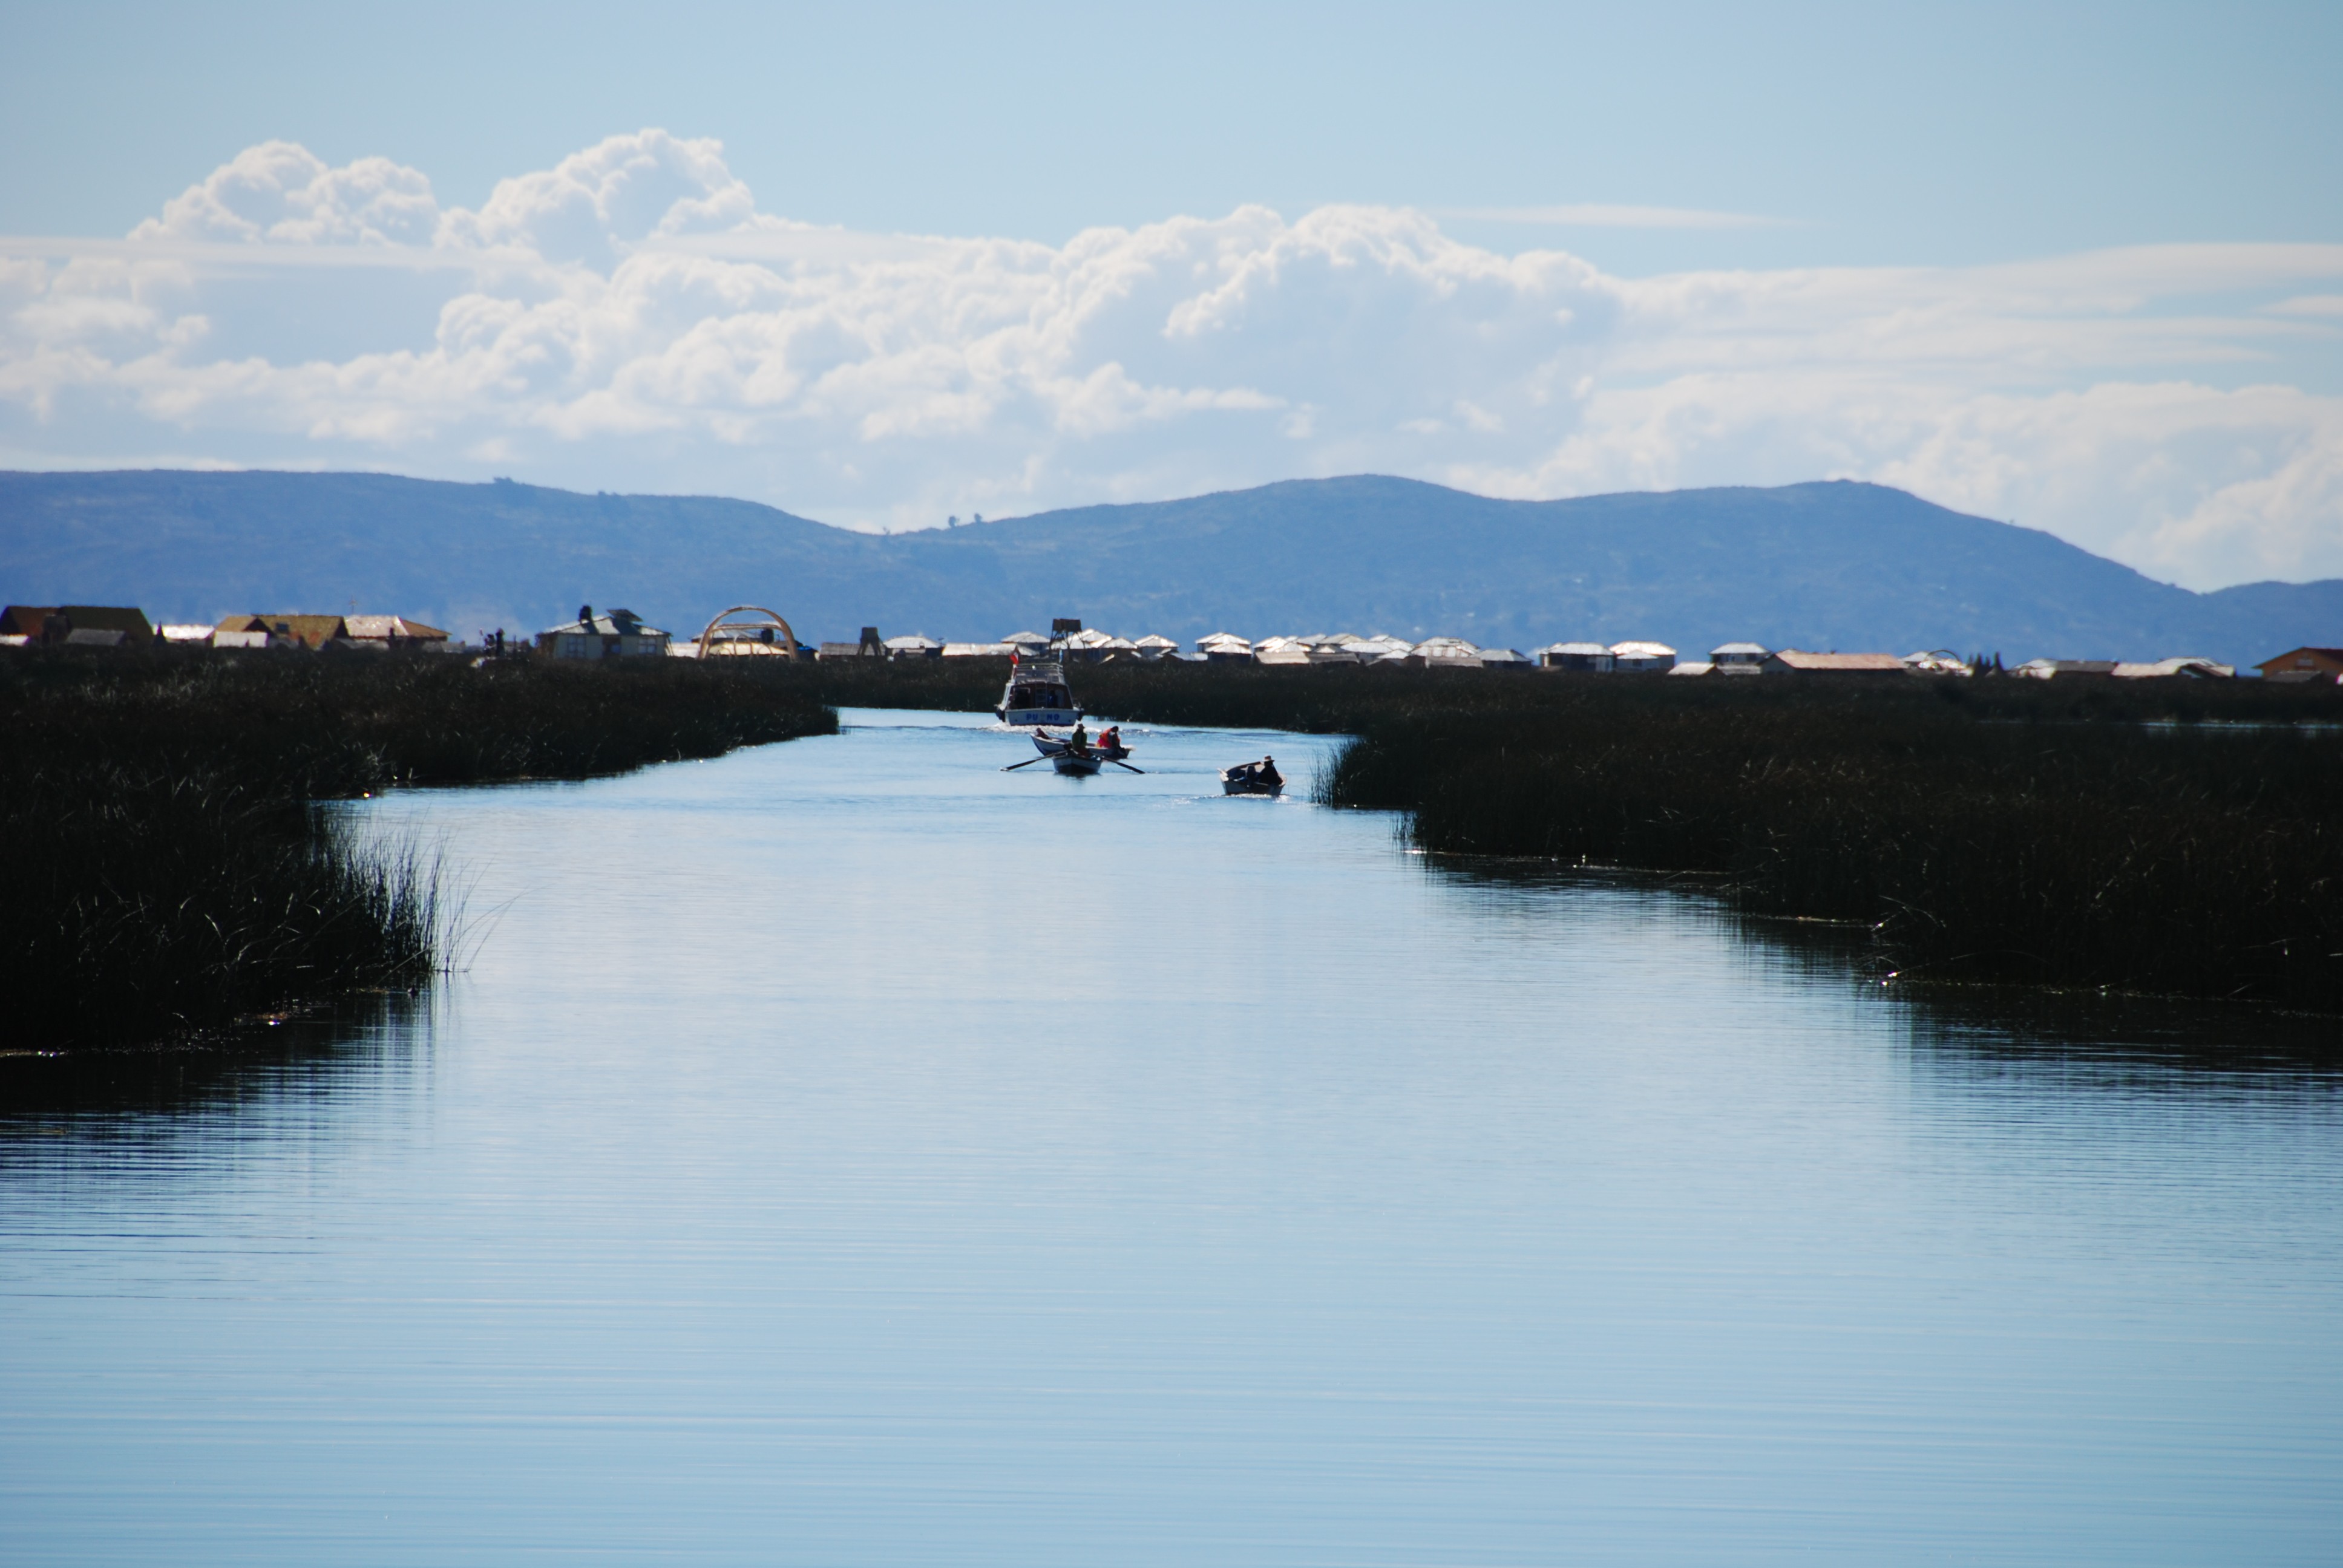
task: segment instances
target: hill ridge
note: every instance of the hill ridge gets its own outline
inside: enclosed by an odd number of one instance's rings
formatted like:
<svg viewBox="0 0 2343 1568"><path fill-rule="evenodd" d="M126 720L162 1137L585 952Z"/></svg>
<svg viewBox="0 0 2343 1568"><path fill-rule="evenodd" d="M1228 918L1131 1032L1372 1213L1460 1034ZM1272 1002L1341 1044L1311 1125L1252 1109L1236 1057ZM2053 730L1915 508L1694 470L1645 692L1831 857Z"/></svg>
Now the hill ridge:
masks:
<svg viewBox="0 0 2343 1568"><path fill-rule="evenodd" d="M1065 613L1128 635L1345 630L1453 636L1525 648L1564 638L1654 638L1695 654L1727 639L1803 647L2126 658L2195 653L2245 664L2303 642L2343 642L2343 581L2248 584L2202 594L2157 581L2041 531L1956 512L1896 488L1855 480L1606 494L1550 500L1483 497L1418 479L1368 474L1285 480L1163 501L1108 502L893 536L856 532L735 497L587 494L501 479L479 484L379 473L149 469L0 474L0 595L19 602L137 602L160 618L207 620L237 610L357 608L410 614L465 635L497 626L524 633L567 618L579 603L620 604L681 632L733 602L772 603L808 638L851 637L859 626L986 639Z"/></svg>

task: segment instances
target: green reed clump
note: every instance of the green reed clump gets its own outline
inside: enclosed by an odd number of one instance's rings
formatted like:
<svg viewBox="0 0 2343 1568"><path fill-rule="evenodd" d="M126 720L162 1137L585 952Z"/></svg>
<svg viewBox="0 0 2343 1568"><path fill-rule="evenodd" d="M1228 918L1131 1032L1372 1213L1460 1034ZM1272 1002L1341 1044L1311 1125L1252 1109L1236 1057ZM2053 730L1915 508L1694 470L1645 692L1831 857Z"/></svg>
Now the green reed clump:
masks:
<svg viewBox="0 0 2343 1568"><path fill-rule="evenodd" d="M231 1020L336 990L414 984L432 970L447 936L438 869L410 849L356 847L334 819L284 791L256 786L230 769L167 767L90 757L29 770L15 770L0 817L0 864L15 896L0 905L0 947L9 954L11 1028L19 1049L144 1041Z"/></svg>
<svg viewBox="0 0 2343 1568"><path fill-rule="evenodd" d="M2255 999L2343 1012L2343 736L2333 729L2154 728L2129 719L2081 719L2027 692L1938 693L1930 684L1785 683L1772 689L1698 691L1597 678L1547 693L1509 713L1403 714L1366 723L1321 786L1332 802L1408 810L1414 841L1435 850L1718 874L1745 911L1869 922L1886 962L1907 975Z"/></svg>
<svg viewBox="0 0 2343 1568"><path fill-rule="evenodd" d="M438 868L411 850L358 843L318 800L400 785L579 777L835 729L835 716L801 685L748 669L665 661L586 666L516 659L478 668L455 657L13 649L0 663L0 976L10 1000L11 1036L35 1047L143 1043L356 988L411 985L443 960L451 917Z"/></svg>

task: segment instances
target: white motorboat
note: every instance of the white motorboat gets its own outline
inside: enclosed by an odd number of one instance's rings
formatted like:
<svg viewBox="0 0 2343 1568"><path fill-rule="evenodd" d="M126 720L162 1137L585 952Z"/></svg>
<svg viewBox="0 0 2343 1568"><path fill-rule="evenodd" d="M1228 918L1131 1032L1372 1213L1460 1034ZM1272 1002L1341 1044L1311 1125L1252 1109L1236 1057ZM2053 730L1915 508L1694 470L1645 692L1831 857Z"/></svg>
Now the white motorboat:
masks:
<svg viewBox="0 0 2343 1568"><path fill-rule="evenodd" d="M1004 725L1015 728L1036 728L1047 725L1072 725L1084 711L1073 698L1065 678L1063 658L1064 635L1052 636L1042 657L1030 661L1015 658L995 717Z"/></svg>

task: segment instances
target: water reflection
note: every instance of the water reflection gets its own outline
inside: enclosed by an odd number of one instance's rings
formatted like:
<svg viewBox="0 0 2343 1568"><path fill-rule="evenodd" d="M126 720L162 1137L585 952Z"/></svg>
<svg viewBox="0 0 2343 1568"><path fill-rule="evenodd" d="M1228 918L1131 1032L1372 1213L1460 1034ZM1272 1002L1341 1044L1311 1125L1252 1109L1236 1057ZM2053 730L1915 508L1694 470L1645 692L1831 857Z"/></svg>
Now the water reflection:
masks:
<svg viewBox="0 0 2343 1568"><path fill-rule="evenodd" d="M373 1098L427 1081L431 1043L445 1001L437 985L397 993L360 993L303 1015L225 1031L180 1046L51 1054L18 1051L0 1057L0 1161L6 1159L10 1133L41 1122L53 1131L68 1124L104 1129L106 1117L156 1116L173 1112L236 1117L264 1102L322 1101L344 1093Z"/></svg>
<svg viewBox="0 0 2343 1568"><path fill-rule="evenodd" d="M1570 919L1583 900L1626 890L1674 910L1678 918L1710 924L1745 946L1747 960L1769 978L1887 1002L1913 1045L1951 1060L1966 1058L2036 1071L2044 1084L2144 1087L2152 1083L2191 1091L2218 1091L2212 1080L2233 1074L2298 1081L2320 1093L2343 1084L2343 1020L2255 1005L2011 987L1887 981L1888 967L1859 925L1749 916L1732 910L1710 879L1576 869L1534 862L1444 855L1418 857L1431 876L1497 897L1482 903L1493 915L1503 901L1524 921ZM2195 1074L2198 1082L2173 1081L2141 1068Z"/></svg>

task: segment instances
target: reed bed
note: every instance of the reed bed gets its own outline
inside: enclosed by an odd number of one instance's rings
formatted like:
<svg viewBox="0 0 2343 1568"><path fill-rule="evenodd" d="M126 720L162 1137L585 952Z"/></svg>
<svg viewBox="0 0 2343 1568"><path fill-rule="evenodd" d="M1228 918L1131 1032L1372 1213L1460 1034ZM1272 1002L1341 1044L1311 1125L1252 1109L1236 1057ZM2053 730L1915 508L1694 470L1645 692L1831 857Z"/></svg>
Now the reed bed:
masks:
<svg viewBox="0 0 2343 1568"><path fill-rule="evenodd" d="M1754 704L1739 713L1704 702L1630 708L1606 691L1584 703L1491 721L1421 716L1377 722L1341 754L1321 790L1332 802L1408 810L1413 839L1427 849L1719 875L1727 896L1746 913L1864 921L1881 962L1906 979L2020 983L2255 1000L2343 1013L2343 734L2158 729L2134 722L1995 722L1943 701L1880 702L1811 689L1797 702Z"/></svg>
<svg viewBox="0 0 2343 1568"><path fill-rule="evenodd" d="M651 660L632 668L570 667L518 659L478 668L447 657L17 649L0 659L0 934L13 1044L29 1050L154 1043L358 989L411 987L444 961L454 916L439 866L411 847L358 841L325 801L401 785L580 777L835 729L835 717L803 686L749 670Z"/></svg>

